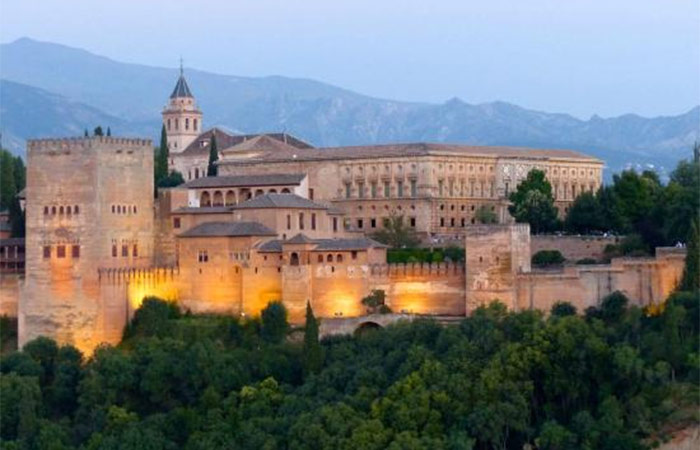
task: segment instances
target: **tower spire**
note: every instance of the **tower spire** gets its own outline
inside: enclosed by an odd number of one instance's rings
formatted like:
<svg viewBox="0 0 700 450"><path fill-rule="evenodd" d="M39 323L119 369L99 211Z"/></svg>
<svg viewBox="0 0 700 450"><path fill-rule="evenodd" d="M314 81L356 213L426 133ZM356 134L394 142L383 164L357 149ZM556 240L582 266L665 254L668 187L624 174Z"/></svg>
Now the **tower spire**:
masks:
<svg viewBox="0 0 700 450"><path fill-rule="evenodd" d="M184 73L183 66L183 59L180 55L180 76L182 77Z"/></svg>

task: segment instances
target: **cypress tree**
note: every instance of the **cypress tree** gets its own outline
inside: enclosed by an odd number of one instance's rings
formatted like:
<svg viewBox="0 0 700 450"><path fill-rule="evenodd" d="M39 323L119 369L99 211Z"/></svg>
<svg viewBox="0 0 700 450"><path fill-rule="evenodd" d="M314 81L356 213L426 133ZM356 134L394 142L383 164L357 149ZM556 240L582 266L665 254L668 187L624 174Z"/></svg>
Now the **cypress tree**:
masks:
<svg viewBox="0 0 700 450"><path fill-rule="evenodd" d="M321 369L323 356L322 353L322 349L319 343L319 324L313 313L310 303L307 300L305 330L303 346L303 367L305 375L316 373Z"/></svg>
<svg viewBox="0 0 700 450"><path fill-rule="evenodd" d="M88 137L89 135L88 130L86 129L84 129L84 137Z"/></svg>
<svg viewBox="0 0 700 450"><path fill-rule="evenodd" d="M160 185L161 182L168 177L168 169L169 151L167 143L167 135L166 130L164 124L161 129L160 146L157 155L155 167L155 179L156 185Z"/></svg>
<svg viewBox="0 0 700 450"><path fill-rule="evenodd" d="M680 286L680 290L687 291L696 291L700 289L700 226L697 219L694 219L691 225L690 235L686 246L687 250L685 265L683 276Z"/></svg>
<svg viewBox="0 0 700 450"><path fill-rule="evenodd" d="M218 172L218 168L215 163L218 159L218 152L216 138L214 134L212 134L210 149L209 159L207 172L207 176L217 176Z"/></svg>
<svg viewBox="0 0 700 450"><path fill-rule="evenodd" d="M103 130L101 126L96 126L93 132L94 137L95 136L103 136Z"/></svg>
<svg viewBox="0 0 700 450"><path fill-rule="evenodd" d="M107 129L107 134L105 135L110 136L111 136L111 130L109 126Z"/></svg>

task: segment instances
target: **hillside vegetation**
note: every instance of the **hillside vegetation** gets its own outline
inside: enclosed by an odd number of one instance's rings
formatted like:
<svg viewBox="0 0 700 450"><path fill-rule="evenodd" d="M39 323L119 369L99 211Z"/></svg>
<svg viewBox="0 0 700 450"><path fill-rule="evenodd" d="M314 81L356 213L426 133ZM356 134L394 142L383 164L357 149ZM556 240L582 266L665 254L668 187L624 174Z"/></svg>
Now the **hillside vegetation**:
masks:
<svg viewBox="0 0 700 450"><path fill-rule="evenodd" d="M424 449L522 449L526 445L543 449L639 449L663 440L669 423L678 428L697 423L700 364L698 352L698 295L686 292L673 294L660 314L649 316L617 292L581 316L568 304L557 304L548 318L538 311L508 312L499 302L479 309L457 326L444 327L426 319L357 335L315 342L316 322L309 310L310 329L303 345L284 337L288 330L284 308L279 302L269 305L260 319L241 320L223 316L200 316L183 313L176 306L156 299L147 300L125 331L124 341L118 347L101 346L89 360L71 346L58 347L54 341L42 337L27 344L22 351L5 356L0 363L0 430L3 449L178 449Z"/></svg>

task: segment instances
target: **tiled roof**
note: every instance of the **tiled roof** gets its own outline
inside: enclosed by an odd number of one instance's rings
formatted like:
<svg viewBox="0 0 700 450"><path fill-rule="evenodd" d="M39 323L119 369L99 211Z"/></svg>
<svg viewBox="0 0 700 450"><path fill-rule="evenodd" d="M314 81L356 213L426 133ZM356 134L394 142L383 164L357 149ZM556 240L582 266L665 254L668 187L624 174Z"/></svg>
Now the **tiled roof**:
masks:
<svg viewBox="0 0 700 450"><path fill-rule="evenodd" d="M336 239L319 239L314 241L318 244L314 251L332 251L339 250L337 251L362 250L370 248L389 248L387 246L369 238L338 238Z"/></svg>
<svg viewBox="0 0 700 450"><path fill-rule="evenodd" d="M246 201L235 206L234 209L258 209L281 208L310 209L327 209L326 206L315 203L308 199L299 196L295 194L263 194Z"/></svg>
<svg viewBox="0 0 700 450"><path fill-rule="evenodd" d="M273 152L262 153L248 159L221 159L218 164L232 164L263 161L268 162L297 160L302 161L346 159L358 159L388 157L403 157L437 155L464 155L494 157L505 157L539 159L571 159L601 162L600 160L572 150L554 150L504 146L479 146L456 144L422 143L406 143L400 144L372 145L284 150Z"/></svg>
<svg viewBox="0 0 700 450"><path fill-rule="evenodd" d="M299 185L306 176L305 174L265 174L263 175L250 175L228 176L205 177L196 179L188 182L180 186L187 188L201 188L224 187L257 186L294 185Z"/></svg>
<svg viewBox="0 0 700 450"><path fill-rule="evenodd" d="M260 244L257 247L258 251L265 252L282 252L282 244L283 240L275 239L274 240L270 240Z"/></svg>
<svg viewBox="0 0 700 450"><path fill-rule="evenodd" d="M25 238L8 238L4 239L0 239L0 246L24 246L25 244Z"/></svg>
<svg viewBox="0 0 700 450"><path fill-rule="evenodd" d="M290 244L300 244L315 243L313 242L315 241L304 234L300 233L285 241L285 243Z"/></svg>
<svg viewBox="0 0 700 450"><path fill-rule="evenodd" d="M214 207L181 207L173 211L173 213L178 214L218 214L229 213L233 210L233 206L216 206Z"/></svg>
<svg viewBox="0 0 700 450"><path fill-rule="evenodd" d="M283 144L291 148L302 149L314 147L298 138L285 133L275 133L255 134L237 135L220 128L215 127L200 134L181 154L186 156L201 155L208 155L209 151L209 147L212 135L216 136L217 148L221 151L227 151L237 145L248 142L260 137L265 137ZM261 145L268 141L258 142Z"/></svg>
<svg viewBox="0 0 700 450"><path fill-rule="evenodd" d="M269 228L257 222L208 222L198 225L183 233L178 237L233 237L256 236L276 236L275 232Z"/></svg>
<svg viewBox="0 0 700 450"><path fill-rule="evenodd" d="M277 239L268 241L261 244L257 247L258 251L263 252L282 252L284 244L292 244L307 243L314 244L317 246L311 251L342 251L365 250L372 248L388 248L387 246L371 239L367 238L346 238L324 239L311 239L304 235L299 234L290 239L285 241Z"/></svg>
<svg viewBox="0 0 700 450"><path fill-rule="evenodd" d="M193 96L185 79L183 75L181 74L171 95L170 98L192 98Z"/></svg>

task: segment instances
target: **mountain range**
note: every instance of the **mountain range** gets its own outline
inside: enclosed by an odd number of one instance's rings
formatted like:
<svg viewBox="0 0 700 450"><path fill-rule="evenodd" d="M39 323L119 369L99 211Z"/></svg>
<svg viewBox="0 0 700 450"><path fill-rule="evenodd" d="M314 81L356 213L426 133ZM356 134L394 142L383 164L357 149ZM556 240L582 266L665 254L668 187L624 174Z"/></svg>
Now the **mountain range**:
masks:
<svg viewBox="0 0 700 450"><path fill-rule="evenodd" d="M286 131L318 146L326 146L421 141L575 149L601 158L615 171L630 165L672 168L678 160L690 156L693 144L700 134L700 105L681 115L649 118L631 114L610 118L593 117L584 121L567 114L540 112L504 102L473 104L455 98L440 104L405 102L370 97L317 81L279 76L249 77L217 74L186 68L186 76L204 116L205 127L220 126L235 132L248 133ZM79 49L23 38L0 46L0 127L3 145L22 155L26 138L82 135L84 129L92 129L95 125L109 126L114 134L147 136L156 139L160 131L160 113L178 76L178 70L120 62Z"/></svg>

